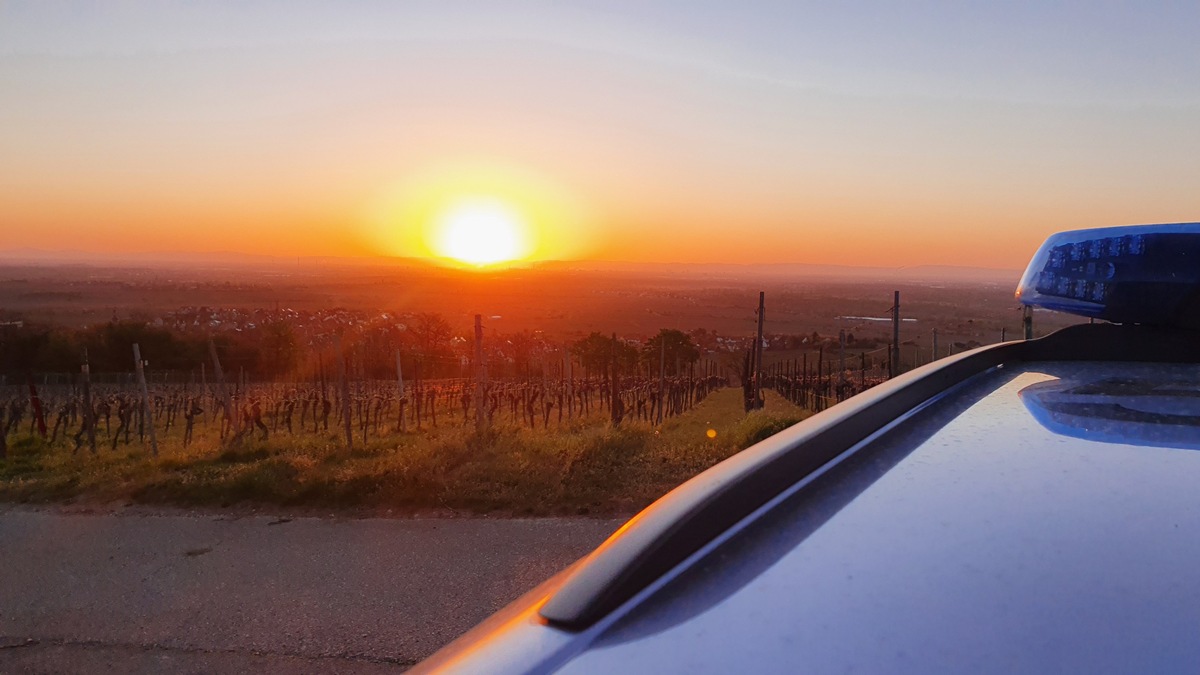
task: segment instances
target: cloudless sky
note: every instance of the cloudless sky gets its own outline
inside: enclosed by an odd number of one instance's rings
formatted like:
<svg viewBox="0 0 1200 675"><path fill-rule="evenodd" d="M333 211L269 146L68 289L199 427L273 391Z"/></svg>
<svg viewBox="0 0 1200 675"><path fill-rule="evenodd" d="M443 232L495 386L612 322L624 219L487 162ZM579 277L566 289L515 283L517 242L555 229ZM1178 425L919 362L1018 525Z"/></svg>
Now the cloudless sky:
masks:
<svg viewBox="0 0 1200 675"><path fill-rule="evenodd" d="M537 257L684 262L799 262L877 265L953 264L1017 268L1052 231L1107 225L1200 220L1200 4L1088 2L502 2L0 2L0 247L110 251L229 251L291 255L423 255L418 236L441 200L487 191L517 203L542 234Z"/></svg>

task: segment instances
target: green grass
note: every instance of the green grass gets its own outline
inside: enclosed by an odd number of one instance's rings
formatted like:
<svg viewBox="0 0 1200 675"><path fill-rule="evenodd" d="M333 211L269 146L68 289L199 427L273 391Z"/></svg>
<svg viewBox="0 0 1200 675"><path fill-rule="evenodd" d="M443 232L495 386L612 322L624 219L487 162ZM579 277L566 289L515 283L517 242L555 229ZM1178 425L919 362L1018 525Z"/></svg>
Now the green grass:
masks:
<svg viewBox="0 0 1200 675"><path fill-rule="evenodd" d="M195 443L186 450L174 434L161 439L159 457L151 456L148 444L119 445L115 452L103 443L95 456L85 449L75 453L61 441L54 447L37 437L20 437L10 444L8 460L0 460L0 501L46 503L81 500L188 506L227 506L245 504L332 508L384 508L403 512L442 511L528 515L575 514L598 515L634 512L693 475L809 414L770 392L765 410L744 414L738 389L723 389L712 394L696 408L659 426L629 421L616 428L596 417L535 430L501 425L480 435L465 427L443 427L373 439L348 450L335 433L319 435L273 435L269 441L247 441L235 448L221 447L213 429L198 429Z"/></svg>

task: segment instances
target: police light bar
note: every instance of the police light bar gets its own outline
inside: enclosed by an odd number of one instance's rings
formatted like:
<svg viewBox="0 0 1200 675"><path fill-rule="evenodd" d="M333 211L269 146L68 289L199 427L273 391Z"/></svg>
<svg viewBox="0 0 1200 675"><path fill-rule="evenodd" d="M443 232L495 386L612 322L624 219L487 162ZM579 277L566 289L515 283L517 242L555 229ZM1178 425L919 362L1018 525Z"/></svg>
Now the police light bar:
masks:
<svg viewBox="0 0 1200 675"><path fill-rule="evenodd" d="M1053 234L1036 253L1021 280L1016 293L1017 299L1023 304L1114 322L1200 328L1200 222L1088 229Z"/></svg>

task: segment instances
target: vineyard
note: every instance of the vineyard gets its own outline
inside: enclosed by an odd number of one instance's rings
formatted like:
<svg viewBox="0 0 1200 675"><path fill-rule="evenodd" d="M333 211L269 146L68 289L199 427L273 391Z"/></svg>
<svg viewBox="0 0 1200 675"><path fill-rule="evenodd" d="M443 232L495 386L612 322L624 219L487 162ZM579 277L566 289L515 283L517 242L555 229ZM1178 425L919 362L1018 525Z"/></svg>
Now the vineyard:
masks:
<svg viewBox="0 0 1200 675"><path fill-rule="evenodd" d="M287 438L340 439L347 448L408 433L442 428L521 428L550 430L595 420L656 426L693 408L714 390L730 385L729 378L707 361L697 375L694 364L685 371L677 365L669 377L664 366L658 377L620 375L613 347L612 372L600 377L574 377L571 358L555 374L543 370L538 378L510 378L485 382L485 376L405 382L398 353L396 381L352 379L348 376L344 358L337 360L337 380L328 382L323 371L313 382L225 383L215 346L211 349L217 378L211 386L202 372L200 384L193 381L149 383L136 344L138 383L132 374L110 378L115 383L92 385L90 374L63 384L64 375L43 376L40 387L30 374L27 386L7 385L0 413L0 452L4 452L10 434L37 436L51 447L69 446L73 454L85 446L94 454L99 444L114 451L121 445L150 443L156 454L158 441L186 448L197 442L234 448L253 439ZM882 370L867 370L865 354L857 373L817 360L810 369L807 359L776 362L760 375L752 370L753 352L747 353L740 376L746 410L754 409L756 382L800 408L820 410L885 380Z"/></svg>
<svg viewBox="0 0 1200 675"><path fill-rule="evenodd" d="M87 395L79 392L84 387L55 385L8 386L2 412L5 437L26 435L42 438L48 446L69 448L72 453L155 443L186 448L195 443L235 448L254 440L319 439L340 442L349 449L375 441L388 441L413 433L476 427L475 383L464 380L433 380L414 383L369 381L348 382L343 378L338 385L312 385L281 383L204 387L156 384L147 386L147 407L137 386L107 385L91 387ZM660 382L632 377L575 379L549 384L523 380L494 382L484 385L483 412L488 428L548 430L605 420L629 423L659 424L694 407L716 388L727 385L723 378L712 375L705 377L669 377Z"/></svg>
<svg viewBox="0 0 1200 675"><path fill-rule="evenodd" d="M600 375L588 375L586 339L580 361L570 354L561 365L518 377L488 378L482 370L476 378L405 379L398 360L395 380L362 379L351 350L320 356L321 367L308 382L250 382L243 373L227 382L214 344L210 365L190 373L148 371L140 357L131 373L27 376L25 384L6 384L0 392L0 447L7 458L0 465L0 499L25 502L88 500L219 506L266 503L288 506L525 513L607 513L636 509L695 473L805 416L804 410L771 391L768 410L746 414L747 402L713 361L700 358L666 367L667 345L660 344L657 378L639 366L631 347L610 338L590 341L610 362ZM763 381L795 398L805 387L786 387L781 373Z"/></svg>
<svg viewBox="0 0 1200 675"><path fill-rule="evenodd" d="M550 342L537 332L488 335L477 316L474 338L457 336L437 314L416 314L406 327L387 314L372 319L339 312L288 317L286 310L242 317L235 331L227 318L207 310L164 328L136 322L113 322L83 329L7 329L0 393L0 499L20 502L87 501L217 506L270 503L282 506L519 513L607 513L635 510L690 476L812 413L827 408L888 378L889 348L860 340L857 351L815 333L785 342L776 337L724 338L708 331L662 330L643 341L595 332L571 342ZM228 327L216 334L187 327L216 321Z"/></svg>

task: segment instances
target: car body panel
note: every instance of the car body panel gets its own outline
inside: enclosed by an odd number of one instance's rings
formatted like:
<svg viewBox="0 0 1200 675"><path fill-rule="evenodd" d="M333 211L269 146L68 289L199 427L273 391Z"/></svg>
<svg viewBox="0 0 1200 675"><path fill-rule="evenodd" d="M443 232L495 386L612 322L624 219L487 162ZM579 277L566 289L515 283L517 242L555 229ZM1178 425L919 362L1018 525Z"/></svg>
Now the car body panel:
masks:
<svg viewBox="0 0 1200 675"><path fill-rule="evenodd" d="M780 505L690 567L615 624L559 672L774 672L983 671L987 672L1137 670L1156 672L1194 669L1200 662L1200 572L1200 452L1063 435L1044 427L1022 402L1019 392L1040 383L1113 374L1112 364L1043 363L993 370L872 442L871 446ZM1118 368L1118 374L1200 382L1200 367L1138 364Z"/></svg>

